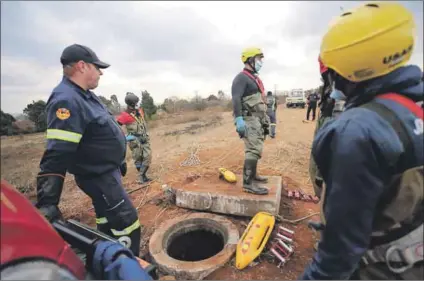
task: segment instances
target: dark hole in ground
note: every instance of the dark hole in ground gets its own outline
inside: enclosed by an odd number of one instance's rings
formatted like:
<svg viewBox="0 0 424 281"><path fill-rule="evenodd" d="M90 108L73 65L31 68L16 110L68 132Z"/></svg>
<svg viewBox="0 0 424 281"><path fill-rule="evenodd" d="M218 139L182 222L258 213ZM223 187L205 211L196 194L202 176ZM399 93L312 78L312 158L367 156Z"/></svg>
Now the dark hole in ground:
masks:
<svg viewBox="0 0 424 281"><path fill-rule="evenodd" d="M183 261L200 261L211 257L215 255L221 251L224 247L224 241L223 237L219 234L208 231L202 229L200 230L196 230L181 234L173 239L167 248L167 252L169 256L175 259Z"/></svg>

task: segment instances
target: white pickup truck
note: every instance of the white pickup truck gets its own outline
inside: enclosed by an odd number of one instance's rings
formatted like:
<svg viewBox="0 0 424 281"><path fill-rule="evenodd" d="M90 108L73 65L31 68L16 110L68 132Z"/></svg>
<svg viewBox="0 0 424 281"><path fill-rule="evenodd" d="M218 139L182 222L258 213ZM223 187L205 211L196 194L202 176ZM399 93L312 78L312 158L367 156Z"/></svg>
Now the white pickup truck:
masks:
<svg viewBox="0 0 424 281"><path fill-rule="evenodd" d="M290 108L294 108L298 107L305 108L306 104L306 100L305 93L302 89L293 89L288 95L286 99L286 107Z"/></svg>

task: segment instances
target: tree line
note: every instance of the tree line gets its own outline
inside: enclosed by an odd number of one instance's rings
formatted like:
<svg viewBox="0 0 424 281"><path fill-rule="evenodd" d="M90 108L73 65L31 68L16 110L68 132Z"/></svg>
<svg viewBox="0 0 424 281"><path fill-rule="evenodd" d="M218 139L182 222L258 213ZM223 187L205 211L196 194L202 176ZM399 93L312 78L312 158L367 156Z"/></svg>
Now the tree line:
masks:
<svg viewBox="0 0 424 281"><path fill-rule="evenodd" d="M192 98L186 99L173 96L166 99L162 104L156 105L152 96L147 90L140 91L141 101L141 105L146 115L148 121L154 119L156 114L160 111L168 113L175 113L185 111L202 111L209 107L222 107L226 110L232 110L232 105L231 98L225 94L221 89L215 95L211 94L206 98L202 98L197 91ZM0 129L1 135L13 135L39 132L43 132L47 130L46 106L46 102L42 100L37 100L27 105L20 116L15 117L10 114L1 111L1 127ZM116 95L111 95L109 99L104 96L98 95L99 99L106 107L112 115L117 115L125 110L126 106L120 103Z"/></svg>
<svg viewBox="0 0 424 281"><path fill-rule="evenodd" d="M24 120L19 120L10 114L6 113L1 110L1 125L0 130L1 136L6 135L13 135L40 132L46 131L47 127L46 102L42 100L33 101L24 108L22 118ZM151 119L153 115L157 112L158 107L155 105L154 101L149 92L145 90L141 92L141 105L148 119ZM111 95L109 99L101 95L98 96L100 100L106 107L112 115L117 115L126 108L119 103L116 95Z"/></svg>

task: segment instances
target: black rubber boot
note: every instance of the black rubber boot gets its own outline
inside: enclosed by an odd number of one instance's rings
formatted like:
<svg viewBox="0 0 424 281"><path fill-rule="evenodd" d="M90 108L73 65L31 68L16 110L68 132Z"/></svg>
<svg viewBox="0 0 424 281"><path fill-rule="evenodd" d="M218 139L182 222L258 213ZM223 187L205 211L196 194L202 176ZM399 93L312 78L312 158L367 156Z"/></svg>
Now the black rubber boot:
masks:
<svg viewBox="0 0 424 281"><path fill-rule="evenodd" d="M149 168L149 166L142 166L139 170L140 174L139 172L139 178L138 182L139 184L143 184L147 183L151 181L151 179L146 176L146 173Z"/></svg>
<svg viewBox="0 0 424 281"><path fill-rule="evenodd" d="M268 182L268 178L266 177L261 176L257 174L257 163L256 161L255 172L254 181L263 182L261 183L266 183Z"/></svg>
<svg viewBox="0 0 424 281"><path fill-rule="evenodd" d="M250 193L258 195L267 195L268 193L268 189L264 187L262 187L253 182L254 177L256 173L257 160L252 160L248 159L250 160L245 160L243 171L243 187L244 191Z"/></svg>
<svg viewBox="0 0 424 281"><path fill-rule="evenodd" d="M148 182L152 180L150 178L146 176L146 174L149 168L149 166L146 166L142 175L143 179L144 182Z"/></svg>
<svg viewBox="0 0 424 281"><path fill-rule="evenodd" d="M275 138L275 125L272 125L271 127L270 136L271 138Z"/></svg>

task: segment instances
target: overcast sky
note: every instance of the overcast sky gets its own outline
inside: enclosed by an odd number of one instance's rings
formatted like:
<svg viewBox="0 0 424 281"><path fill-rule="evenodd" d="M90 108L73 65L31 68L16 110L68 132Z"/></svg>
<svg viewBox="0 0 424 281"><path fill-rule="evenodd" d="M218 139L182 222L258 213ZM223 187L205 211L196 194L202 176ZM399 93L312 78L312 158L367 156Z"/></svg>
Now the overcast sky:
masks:
<svg viewBox="0 0 424 281"><path fill-rule="evenodd" d="M310 88L319 86L320 82L317 61L321 39L332 17L339 15L342 7L346 10L359 2L310 2L254 1L232 2L228 1L212 2L203 1L193 2L61 2L7 2L1 1L1 110L11 113L21 113L23 108L33 100L46 100L61 78L60 54L67 45L78 43L88 46L96 52L100 59L111 64L100 80L100 86L95 90L96 94L108 97L115 93L122 104L126 91L138 93L146 88L158 104L168 96L191 97L195 91L205 97L221 89L228 94L234 77L243 66L240 59L241 50L245 47L255 45L263 48L265 59L261 75L267 90L288 90L294 88ZM411 62L423 68L423 1L404 1L404 5L413 11L418 28L416 45Z"/></svg>

